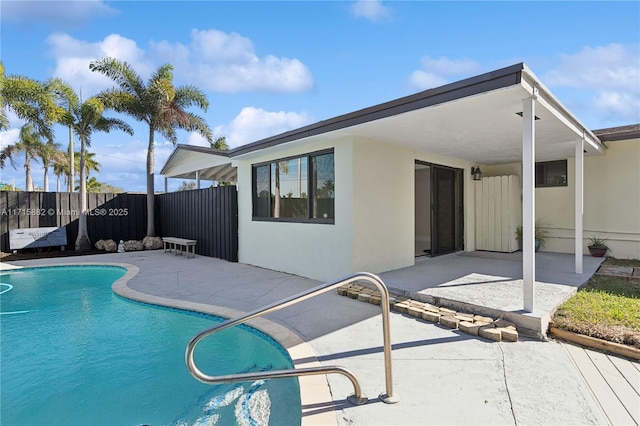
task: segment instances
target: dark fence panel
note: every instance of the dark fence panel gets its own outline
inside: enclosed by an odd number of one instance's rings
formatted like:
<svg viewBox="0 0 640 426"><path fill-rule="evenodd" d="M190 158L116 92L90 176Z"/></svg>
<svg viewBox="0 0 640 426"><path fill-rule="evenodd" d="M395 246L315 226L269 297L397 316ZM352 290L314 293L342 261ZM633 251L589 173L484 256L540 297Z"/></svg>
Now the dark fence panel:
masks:
<svg viewBox="0 0 640 426"><path fill-rule="evenodd" d="M238 258L238 225L237 190L235 186L221 186L197 190L183 191L157 195L155 204L156 212L156 217L162 220L156 220L156 232L162 236L170 236L197 240L196 253L201 255L219 258L236 262Z"/></svg>
<svg viewBox="0 0 640 426"><path fill-rule="evenodd" d="M65 227L67 235L67 248L73 250L77 236L80 202L78 193L28 192L0 191L0 249L4 252L10 252L9 230L24 228L53 227ZM87 197L87 205L90 211L87 221L89 239L94 242L100 239L127 240L133 239L142 240L146 233L146 194L99 194L89 193Z"/></svg>

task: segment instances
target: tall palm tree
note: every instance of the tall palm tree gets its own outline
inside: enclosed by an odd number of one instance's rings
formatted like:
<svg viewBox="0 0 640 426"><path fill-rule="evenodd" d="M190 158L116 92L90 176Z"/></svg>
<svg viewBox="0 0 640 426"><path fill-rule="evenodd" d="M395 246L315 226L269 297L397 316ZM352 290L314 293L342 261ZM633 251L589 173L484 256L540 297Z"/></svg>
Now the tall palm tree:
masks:
<svg viewBox="0 0 640 426"><path fill-rule="evenodd" d="M49 191L49 168L61 162L65 161L66 157L65 153L60 150L60 144L50 141L42 145L39 155L41 159L44 170L44 177L43 181L44 191L47 192Z"/></svg>
<svg viewBox="0 0 640 426"><path fill-rule="evenodd" d="M146 84L129 64L113 58L105 58L90 63L90 69L106 75L116 83L117 87L102 92L96 96L108 107L118 112L129 114L139 121L145 122L149 127L146 170L147 174L147 236L155 236L154 217L154 202L155 198L154 181L154 136L156 131L175 144L177 143L176 129L198 132L211 143L212 139L211 130L203 118L187 111L188 107L195 106L206 112L209 104L205 94L194 86L183 86L175 87L173 83L173 67L169 64L162 65L156 69Z"/></svg>
<svg viewBox="0 0 640 426"><path fill-rule="evenodd" d="M66 110L69 114L71 113L72 103L76 101L78 97L73 89L70 85L58 78L47 80L47 84L54 96L58 107ZM73 136L73 130L72 126L68 126L68 149L67 154L69 159L69 165L67 169L67 191L72 193L74 177L76 172L75 167L76 163Z"/></svg>
<svg viewBox="0 0 640 426"><path fill-rule="evenodd" d="M89 251L91 248L91 244L87 230L87 215L86 176L85 157L86 147L90 146L92 133L99 131L108 132L115 129L121 130L129 134L133 134L132 128L123 121L115 118L104 117L103 114L105 108L103 103L98 99L94 97L87 100L81 103L75 94L69 97L70 101L70 107L68 113L63 116L62 124L72 127L80 142L80 190L79 194L81 210L79 221L78 236L75 243L75 249L80 252Z"/></svg>
<svg viewBox="0 0 640 426"><path fill-rule="evenodd" d="M34 187L31 172L31 161L37 161L41 154L45 144L42 138L41 133L36 130L32 124L28 123L21 127L18 140L15 144L6 146L0 153L0 167L5 167L5 159L9 159L11 164L15 170L14 156L22 151L25 155L24 165L25 171L25 191L33 191Z"/></svg>
<svg viewBox="0 0 640 426"><path fill-rule="evenodd" d="M56 191L61 193L61 177L64 176L66 185L68 178L68 168L69 170L68 162L68 158L65 154L65 162L54 162L53 167L53 171L56 178Z"/></svg>

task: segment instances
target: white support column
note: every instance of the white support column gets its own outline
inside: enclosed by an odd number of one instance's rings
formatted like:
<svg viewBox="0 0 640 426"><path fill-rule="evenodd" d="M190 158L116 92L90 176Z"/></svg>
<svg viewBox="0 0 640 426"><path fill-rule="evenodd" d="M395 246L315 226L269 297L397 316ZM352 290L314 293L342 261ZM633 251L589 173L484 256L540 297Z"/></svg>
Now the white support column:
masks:
<svg viewBox="0 0 640 426"><path fill-rule="evenodd" d="M168 191L168 179L166 176L164 179L164 192L167 193Z"/></svg>
<svg viewBox="0 0 640 426"><path fill-rule="evenodd" d="M523 306L525 311L530 312L534 312L535 258L535 101L538 89L534 89L533 97L523 99L523 150L522 154L523 162L523 177L522 181L523 193L523 233L522 237L523 249Z"/></svg>
<svg viewBox="0 0 640 426"><path fill-rule="evenodd" d="M585 140L583 130L583 138L576 142L575 153L575 237L575 274L583 274L583 219L584 197L584 144Z"/></svg>
<svg viewBox="0 0 640 426"><path fill-rule="evenodd" d="M199 189L200 189L200 171L198 170L196 170L196 188Z"/></svg>

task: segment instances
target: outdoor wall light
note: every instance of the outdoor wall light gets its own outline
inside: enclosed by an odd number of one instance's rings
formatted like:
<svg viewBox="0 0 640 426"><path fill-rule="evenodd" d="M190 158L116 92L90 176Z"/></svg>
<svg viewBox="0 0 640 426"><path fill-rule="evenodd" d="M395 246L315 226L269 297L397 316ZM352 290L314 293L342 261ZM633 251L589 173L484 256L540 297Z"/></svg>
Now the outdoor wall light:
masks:
<svg viewBox="0 0 640 426"><path fill-rule="evenodd" d="M471 173L473 176L473 180L480 181L482 178L482 173L479 167L479 166L477 167L471 167Z"/></svg>

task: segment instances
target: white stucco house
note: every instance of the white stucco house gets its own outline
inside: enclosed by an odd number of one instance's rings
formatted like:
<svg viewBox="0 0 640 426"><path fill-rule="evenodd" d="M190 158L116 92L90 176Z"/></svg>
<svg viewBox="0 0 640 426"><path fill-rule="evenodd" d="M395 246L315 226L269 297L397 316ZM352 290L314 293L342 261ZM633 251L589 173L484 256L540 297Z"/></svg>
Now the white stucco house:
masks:
<svg viewBox="0 0 640 426"><path fill-rule="evenodd" d="M175 177L220 180L237 179L238 197L239 261L325 281L356 271L382 272L413 265L417 256L476 250L515 251L515 227L523 225L523 278L525 285L524 308L532 312L535 275L534 227L537 219L549 233L544 251L575 253L576 272L580 272L588 238L592 235L607 238L613 257L640 258L640 125L594 131L585 127L524 64L518 64L346 114L254 142L225 152L179 145L160 172L167 178Z"/></svg>

